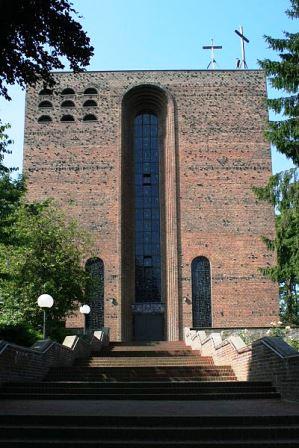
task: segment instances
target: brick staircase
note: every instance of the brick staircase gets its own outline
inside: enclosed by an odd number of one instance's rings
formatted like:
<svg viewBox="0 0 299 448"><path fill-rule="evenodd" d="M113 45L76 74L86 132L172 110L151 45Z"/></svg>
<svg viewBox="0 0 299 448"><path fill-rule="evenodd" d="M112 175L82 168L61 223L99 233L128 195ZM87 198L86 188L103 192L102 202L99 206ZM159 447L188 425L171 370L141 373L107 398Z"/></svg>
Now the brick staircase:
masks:
<svg viewBox="0 0 299 448"><path fill-rule="evenodd" d="M163 341L144 344L114 344L105 350L94 354L88 360L78 360L74 366L62 369L52 369L45 381L66 381L101 382L123 382L128 383L133 382L154 382L160 381L169 382L173 381L183 383L192 381L203 382L217 381L221 382L236 381L236 377L230 366L219 367L214 365L213 360L209 357L201 357L198 352L194 352L182 342L167 342ZM181 383L180 387L185 386Z"/></svg>
<svg viewBox="0 0 299 448"><path fill-rule="evenodd" d="M99 353L94 353L88 360L78 360L73 367L53 368L42 383L8 383L0 391L0 400L22 400L22 403L46 403L47 412L41 412L37 415L0 415L0 447L16 447L93 447L109 448L116 447L192 447L261 447L282 448L299 446L299 415L269 415L259 415L259 409L265 403L279 405L279 395L269 382L238 382L230 366L215 366L211 358L201 356L181 342L164 342L139 343L114 343ZM210 402L224 406L218 415L183 415L180 410L185 406L196 406L206 402L208 407ZM97 416L93 414L102 405L124 404L126 411L110 412ZM55 415L55 403L62 403L73 403L72 414ZM256 415L242 415L242 403L256 403ZM159 403L161 416L149 415L148 409L151 404ZM241 402L240 411L228 416L225 407L232 409ZM135 408L135 415L128 415L126 402ZM82 409L88 409L88 402L93 407L88 415L82 414Z"/></svg>

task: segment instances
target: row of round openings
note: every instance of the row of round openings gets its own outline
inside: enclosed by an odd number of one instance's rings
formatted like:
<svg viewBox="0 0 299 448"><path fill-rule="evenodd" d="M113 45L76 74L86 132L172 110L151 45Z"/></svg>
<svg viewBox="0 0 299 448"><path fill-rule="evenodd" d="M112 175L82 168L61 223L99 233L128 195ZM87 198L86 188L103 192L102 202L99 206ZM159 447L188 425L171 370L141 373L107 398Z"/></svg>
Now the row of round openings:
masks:
<svg viewBox="0 0 299 448"><path fill-rule="evenodd" d="M48 115L43 115L38 118L38 123L42 123L51 122L53 121L51 117ZM93 114L88 114L83 117L83 121L85 122L90 121L97 121L97 117ZM75 120L73 116L71 115L63 115L60 120L62 122L74 122Z"/></svg>
<svg viewBox="0 0 299 448"><path fill-rule="evenodd" d="M50 101L46 100L45 100L40 102L38 107L41 108L53 108L53 105ZM69 100L65 100L61 105L61 107L66 108L73 108L75 107L75 103L73 101ZM84 102L83 107L95 107L97 106L97 102L94 100L88 100Z"/></svg>
<svg viewBox="0 0 299 448"><path fill-rule="evenodd" d="M43 88L39 93L40 96L49 96L53 95L53 90L47 88ZM88 88L84 90L84 95L97 95L98 93L97 89L93 88ZM75 95L75 91L71 88L66 88L62 90L61 95Z"/></svg>

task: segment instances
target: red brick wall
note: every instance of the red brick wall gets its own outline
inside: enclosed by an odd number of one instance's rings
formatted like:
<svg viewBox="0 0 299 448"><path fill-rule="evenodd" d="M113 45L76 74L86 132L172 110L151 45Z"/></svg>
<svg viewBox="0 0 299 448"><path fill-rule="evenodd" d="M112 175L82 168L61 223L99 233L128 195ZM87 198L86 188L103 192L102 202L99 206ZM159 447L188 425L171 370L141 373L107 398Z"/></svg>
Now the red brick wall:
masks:
<svg viewBox="0 0 299 448"><path fill-rule="evenodd" d="M274 223L272 207L257 202L252 192L252 186L265 184L270 172L270 149L263 136L267 115L265 103L266 93L264 75L262 71L141 71L136 72L94 72L78 74L62 73L57 75L56 93L51 100L54 108L46 112L38 111L38 89L29 89L27 93L25 137L24 169L28 179L28 195L31 200L54 196L64 208L94 234L95 246L93 255L103 259L105 266L105 326L111 327L111 339L121 339L121 301L126 300L121 291L121 182L120 164L121 158L121 107L123 96L129 89L141 84L153 84L162 87L172 96L175 105L176 161L176 184L178 195L178 262L180 328L192 325L192 306L187 299L183 304L183 297L191 298L190 266L193 258L202 254L210 259L212 270L212 305L214 326L267 326L278 315L277 287L259 273L258 268L273 263L272 255L268 253L259 235L273 236ZM82 104L87 98L83 96L84 89L92 86L98 89L96 114L99 120L95 123L83 123L82 118L85 113ZM74 87L76 109L67 111L75 116L75 123L60 123L62 98L59 94L64 87ZM44 113L49 114L53 120L50 124L37 124L37 118ZM112 304L110 298L116 298L117 304Z"/></svg>
<svg viewBox="0 0 299 448"><path fill-rule="evenodd" d="M226 339L222 340L220 333L212 333L208 335L203 331L198 332L185 328L185 341L187 345L192 347L193 350L199 351L202 356L211 356L215 364L221 366L230 365L239 381L270 381L277 387L283 398L294 400L299 400L299 353L280 338L276 337L263 337L255 341L250 345L246 346L239 336L232 335Z"/></svg>

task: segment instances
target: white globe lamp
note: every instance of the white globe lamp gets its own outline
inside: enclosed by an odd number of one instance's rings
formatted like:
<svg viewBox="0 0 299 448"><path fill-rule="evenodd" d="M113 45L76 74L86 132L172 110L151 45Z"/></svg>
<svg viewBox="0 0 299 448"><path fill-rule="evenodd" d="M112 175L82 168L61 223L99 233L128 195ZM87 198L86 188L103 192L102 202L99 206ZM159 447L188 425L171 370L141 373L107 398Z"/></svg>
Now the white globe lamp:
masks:
<svg viewBox="0 0 299 448"><path fill-rule="evenodd" d="M37 301L40 308L50 308L53 306L54 302L53 298L51 295L47 294L41 294L43 295L39 296Z"/></svg>
<svg viewBox="0 0 299 448"><path fill-rule="evenodd" d="M80 313L85 314L89 314L91 310L89 305L82 305L80 308Z"/></svg>
<svg viewBox="0 0 299 448"><path fill-rule="evenodd" d="M84 315L84 324L83 333L85 336L86 332L86 318L89 313L90 313L91 309L89 305L85 304L81 306L80 307L80 313Z"/></svg>
<svg viewBox="0 0 299 448"><path fill-rule="evenodd" d="M53 298L51 295L47 294L43 294L39 296L37 301L38 305L43 311L43 339L46 339L46 310L51 308L53 306L54 302Z"/></svg>

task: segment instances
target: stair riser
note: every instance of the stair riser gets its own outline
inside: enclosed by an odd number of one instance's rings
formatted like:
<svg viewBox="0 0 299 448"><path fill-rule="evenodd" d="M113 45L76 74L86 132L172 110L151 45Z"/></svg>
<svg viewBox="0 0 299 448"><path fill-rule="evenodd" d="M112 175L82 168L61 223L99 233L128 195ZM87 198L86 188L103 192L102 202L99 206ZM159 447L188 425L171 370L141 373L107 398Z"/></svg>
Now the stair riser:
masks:
<svg viewBox="0 0 299 448"><path fill-rule="evenodd" d="M234 447L239 448L298 448L299 440L292 442L288 441L282 442L276 440L268 441L262 443L259 441L253 442L252 440L250 443L241 441L227 441L203 442L193 441L188 442L184 441L175 443L166 441L160 442L157 441L145 443L144 441L135 442L135 440L127 442L125 446L123 442L118 443L112 442L114 443L98 441L80 441L76 440L72 441L55 441L49 440L47 441L43 439L42 441L36 441L32 440L28 441L3 441L0 448L54 448L52 447L61 448L69 447L82 448L124 448L124 446L131 448L183 448L187 447L206 448L230 448Z"/></svg>
<svg viewBox="0 0 299 448"><path fill-rule="evenodd" d="M206 375L223 375L225 374L232 375L232 371L229 369L217 369L212 367L210 368L199 367L195 369L174 368L167 368L163 366L155 368L131 367L125 367L95 367L91 368L87 367L68 369L56 369L50 370L49 374L56 374L58 375L62 373L65 375L69 374L76 375L84 375L88 373L97 374L127 374L128 372L142 376L145 375L163 375L161 374L171 375L184 374L186 377L193 374L201 376Z"/></svg>
<svg viewBox="0 0 299 448"><path fill-rule="evenodd" d="M207 427L240 427L245 428L249 426L260 427L276 426L279 427L294 425L299 426L299 413L296 415L249 415L244 417L243 415L219 416L168 416L164 417L158 416L126 416L114 415L112 421L111 416L103 415L99 416L95 415L80 415L78 421L74 422L74 415L63 415L63 422L60 415L52 414L45 415L37 414L33 416L29 414L11 415L0 415L0 425L8 425L13 427L17 426L18 422L24 427L28 426L37 425L52 427L58 426L71 427L110 427L112 424L114 428L150 427L161 428L190 428L198 427L202 428Z"/></svg>
<svg viewBox="0 0 299 448"><path fill-rule="evenodd" d="M180 350L176 351L162 351L164 350L148 351L143 350L141 351L136 351L128 350L130 351L118 350L113 350L109 351L104 351L96 355L92 355L93 358L110 356L115 357L145 357L143 356L150 357L167 357L171 356L190 357L198 357L200 354L200 352L184 351ZM203 357L203 359L211 360L211 358L207 357Z"/></svg>
<svg viewBox="0 0 299 448"><path fill-rule="evenodd" d="M49 394L0 394L0 399L13 399L20 400L27 399L50 400L71 400L69 399L80 400L82 399L87 400L152 400L156 401L165 400L177 401L182 400L196 401L203 400L237 400L260 399L277 399L281 396L277 393L246 393L248 394L240 393L241 394L236 393L202 394L192 393L194 394L156 394L152 393L148 394L143 393L137 394L84 394L81 395L76 393L70 394L58 394L53 393Z"/></svg>
<svg viewBox="0 0 299 448"><path fill-rule="evenodd" d="M167 367L176 367L180 368L185 367L197 367L201 369L207 368L211 368L215 367L211 364L198 362L197 360L193 362L189 362L185 363L179 362L178 363L174 362L167 362L163 363L157 362L150 362L146 363L146 362L141 363L135 362L130 363L124 362L116 362L110 363L112 362L94 363L83 363L79 365L74 366L75 369L80 368L130 368L134 369L135 368L148 367L152 368Z"/></svg>
<svg viewBox="0 0 299 448"><path fill-rule="evenodd" d="M108 382L112 383L117 381L134 382L138 381L141 382L147 381L148 382L156 382L158 377L120 377L106 376L102 377L100 375L96 376L85 376L80 379L88 382L91 381L96 383L101 382ZM224 382L222 381L231 382L236 381L235 377L195 377L198 381L203 382ZM72 382L78 381L78 376L73 377L49 377L48 380L55 381L74 381ZM188 378L181 377L181 381L188 382ZM170 381L169 377L164 377L165 383ZM163 381L163 377L159 377L159 381ZM176 376L176 381L178 378Z"/></svg>
<svg viewBox="0 0 299 448"><path fill-rule="evenodd" d="M197 388L192 387L188 388L182 382L182 387L175 388L151 387L137 387L139 388L134 387L114 388L110 387L94 388L87 388L75 387L71 388L59 387L52 387L21 388L17 389L5 387L3 392L17 395L18 394L46 393L50 394L55 393L66 394L70 393L87 394L113 394L118 395L118 394L141 393L152 393L156 394L161 393L167 393L171 394L184 393L188 394L193 393L208 393L212 394L225 393L274 393L275 389L270 387L262 389L260 388L231 388L227 386L226 387L211 389L213 388L195 387ZM102 385L107 385L107 382Z"/></svg>
<svg viewBox="0 0 299 448"><path fill-rule="evenodd" d="M34 427L28 428L0 428L0 438L12 439L19 438L30 440L45 438L55 440L55 439L68 441L80 439L91 440L104 440L127 441L132 440L133 436L135 441L182 441L186 440L195 441L206 441L211 439L211 431L213 435L213 440L225 441L226 440L255 440L259 439L268 440L295 438L299 439L299 426L295 427L287 427L283 428L279 427L237 428L191 428L173 428L169 429L165 428L117 428L113 427L107 428L66 428L62 427L58 428L38 428Z"/></svg>
<svg viewBox="0 0 299 448"><path fill-rule="evenodd" d="M142 379L151 378L156 378L157 380L162 377L163 378L176 378L180 377L187 378L219 378L221 377L226 378L230 377L235 379L235 375L234 375L229 372L199 372L201 371L191 373L187 372L162 372L164 371L156 372L140 372L132 371L134 372L126 371L128 372L114 371L107 371L99 370L101 371L94 370L96 371L85 370L87 371L75 371L68 374L63 372L59 373L53 373L48 375L47 379L55 377L55 378L64 377L67 382L71 378L77 379L79 382L81 378L92 377L114 377L119 379L124 378L144 378Z"/></svg>
<svg viewBox="0 0 299 448"><path fill-rule="evenodd" d="M11 382L6 384L6 387L15 388L24 388L47 387L51 388L60 387L71 388L75 387L86 388L95 388L112 387L106 384L99 383L99 385L93 384L89 384L84 382L80 382L68 383L70 382L59 383L47 382L45 381L41 383L32 382L20 383ZM271 382L239 381L238 382L230 383L229 386L231 388L257 388L261 389L268 388L273 388ZM127 383L118 382L113 384L113 388L133 387L147 387L147 384L145 382L145 386L143 384L137 383L134 385L130 384L128 387ZM181 382L174 382L166 383L166 385L164 381L161 385L163 388L167 387L169 388L184 387ZM218 388L227 387L227 382L219 382L216 384L213 383L209 384L204 384L205 389L209 387L214 389L216 387ZM188 382L188 387L203 387L201 382L192 381L190 385ZM159 387L159 381L155 386L151 382L148 387Z"/></svg>

